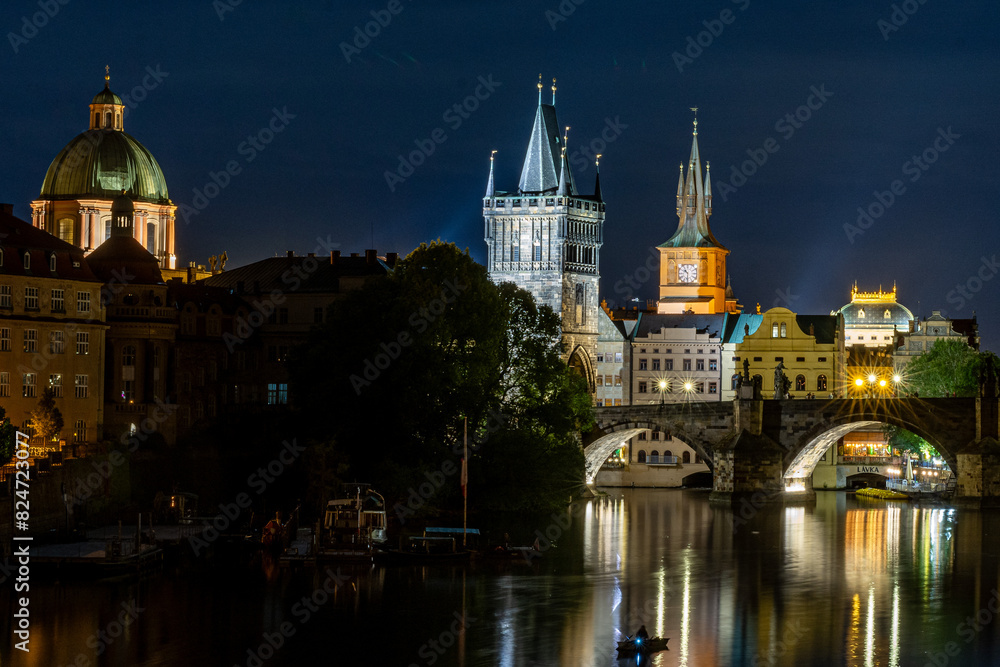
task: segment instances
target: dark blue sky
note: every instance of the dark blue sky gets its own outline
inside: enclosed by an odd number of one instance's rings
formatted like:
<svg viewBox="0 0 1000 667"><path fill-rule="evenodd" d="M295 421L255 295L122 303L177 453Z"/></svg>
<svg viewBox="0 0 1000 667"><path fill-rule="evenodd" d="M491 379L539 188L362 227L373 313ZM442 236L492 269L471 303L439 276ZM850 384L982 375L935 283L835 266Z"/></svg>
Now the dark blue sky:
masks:
<svg viewBox="0 0 1000 667"><path fill-rule="evenodd" d="M447 2L399 0L397 15L388 14L389 2L278 2L265 0L131 3L69 1L36 32L23 26L39 9L38 1L10 0L1 6L5 133L0 197L25 219L52 157L87 124L87 104L103 84L104 64L111 64L112 90L129 96L151 69L161 72L126 119L126 129L157 157L176 205L191 205L214 173L236 160L241 170L186 226L179 215L178 246L182 263L227 250L232 267L291 249L305 253L329 236L345 253L372 247L406 254L422 241L441 237L485 259L481 205L491 149L497 149L497 188L515 189L536 104L536 75L558 78L557 109L560 123L571 126L570 151L579 154L612 121L621 129L603 151L602 184L608 210L601 266L603 296L621 302L625 283L675 228L674 198L678 165L689 155L692 106L699 106L701 153L712 165L715 188L714 235L732 251L728 267L736 294L747 307L783 305L804 313L825 313L844 304L855 279L863 289L898 284L901 302L920 315L941 308L956 318L978 314L985 347L1000 344L998 211L998 33L1000 13L994 4L910 0L896 13L889 2L625 2L554 0ZM446 140L392 192L384 174L436 131ZM720 185L770 138L777 148L735 192L720 193ZM372 10L392 19L348 63L341 46L372 20ZM860 235L844 231L896 181L899 195ZM276 108L295 117L261 151L242 143L270 124ZM466 118L445 112L475 92L481 78L499 83ZM814 88L825 93L798 128L781 120L809 102ZM575 172L583 191L593 188L593 165ZM910 160L925 153L936 160L922 169ZM655 297L654 278L638 294Z"/></svg>

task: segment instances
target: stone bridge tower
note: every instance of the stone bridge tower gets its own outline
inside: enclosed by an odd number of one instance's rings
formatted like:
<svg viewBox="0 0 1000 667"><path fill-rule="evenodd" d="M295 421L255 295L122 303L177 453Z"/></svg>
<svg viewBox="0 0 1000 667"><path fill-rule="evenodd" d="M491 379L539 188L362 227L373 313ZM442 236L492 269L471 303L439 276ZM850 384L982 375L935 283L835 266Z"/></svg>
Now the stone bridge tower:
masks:
<svg viewBox="0 0 1000 667"><path fill-rule="evenodd" d="M549 305L561 319L564 360L586 378L591 394L595 393L594 361L596 357L599 314L599 255L603 240L604 205L598 172L593 195L583 195L577 190L566 151L567 128L559 127L555 109L555 79L552 86L552 104L542 103L542 82L538 81L538 105L517 189L512 191L496 190L494 184L493 155L483 207L488 255L487 266L491 280L497 283L511 282L532 293L539 303Z"/></svg>

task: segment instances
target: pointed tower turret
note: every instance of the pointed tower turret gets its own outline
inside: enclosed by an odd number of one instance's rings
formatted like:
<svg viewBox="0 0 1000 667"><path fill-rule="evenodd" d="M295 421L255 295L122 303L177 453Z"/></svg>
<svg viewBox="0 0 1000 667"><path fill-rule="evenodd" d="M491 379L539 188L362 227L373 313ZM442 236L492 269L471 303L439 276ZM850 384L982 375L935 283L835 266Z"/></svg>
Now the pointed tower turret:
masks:
<svg viewBox="0 0 1000 667"><path fill-rule="evenodd" d="M567 126L561 151L561 165L559 185L557 192L557 196L562 197L568 197L576 194L575 190L575 186L572 180L571 171L566 153L567 147L569 126Z"/></svg>
<svg viewBox="0 0 1000 667"><path fill-rule="evenodd" d="M595 164L596 172L595 183L594 198L599 202L603 202L602 191L601 193L600 174L599 166L600 162L601 154L596 154Z"/></svg>
<svg viewBox="0 0 1000 667"><path fill-rule="evenodd" d="M497 150L492 150L490 158L490 168L485 197L489 198L493 197L495 193L494 180L494 160Z"/></svg>
<svg viewBox="0 0 1000 667"><path fill-rule="evenodd" d="M581 194L575 183L568 148L568 126L561 135L554 107L556 86L553 78L551 105L542 102L543 83L539 75L537 107L518 186L509 190L494 185L493 158L483 208L485 239L488 248L487 265L490 279L496 283L511 282L531 293L538 303L550 306L560 319L564 361L586 378L591 393L597 392L594 362L596 358L600 308L598 295L600 251L603 244L604 202L602 198L599 170L594 182L594 194Z"/></svg>
<svg viewBox="0 0 1000 667"><path fill-rule="evenodd" d="M709 166L702 171L698 133L698 120L696 114L693 123L692 140L687 172L680 166L676 201L677 227L670 239L659 246L662 263L659 307L660 313L680 313L692 311L698 313L738 312L736 301L726 291L725 259L729 251L716 240L709 225L712 208L711 179Z"/></svg>
<svg viewBox="0 0 1000 667"><path fill-rule="evenodd" d="M542 193L550 190L554 192L559 184L559 161L561 154L561 140L554 106L543 104L541 98L542 88L541 75L539 75L538 87L539 101L519 184L519 188L522 193Z"/></svg>

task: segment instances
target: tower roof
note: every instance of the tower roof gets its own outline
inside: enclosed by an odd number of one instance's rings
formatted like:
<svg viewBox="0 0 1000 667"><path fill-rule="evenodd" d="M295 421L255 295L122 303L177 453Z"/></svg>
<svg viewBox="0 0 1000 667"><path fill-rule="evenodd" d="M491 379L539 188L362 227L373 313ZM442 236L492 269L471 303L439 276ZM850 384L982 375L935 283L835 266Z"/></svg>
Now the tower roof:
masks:
<svg viewBox="0 0 1000 667"><path fill-rule="evenodd" d="M559 167L561 139L554 106L540 103L537 110L520 178L519 189L522 193L538 193L556 189L559 182Z"/></svg>
<svg viewBox="0 0 1000 667"><path fill-rule="evenodd" d="M678 184L677 203L678 226L673 236L659 247L713 247L724 248L713 235L709 225L711 209L710 177L707 184L703 179L703 175L698 142L698 121L695 117L692 143L687 174L685 179L683 165L681 165L681 173Z"/></svg>

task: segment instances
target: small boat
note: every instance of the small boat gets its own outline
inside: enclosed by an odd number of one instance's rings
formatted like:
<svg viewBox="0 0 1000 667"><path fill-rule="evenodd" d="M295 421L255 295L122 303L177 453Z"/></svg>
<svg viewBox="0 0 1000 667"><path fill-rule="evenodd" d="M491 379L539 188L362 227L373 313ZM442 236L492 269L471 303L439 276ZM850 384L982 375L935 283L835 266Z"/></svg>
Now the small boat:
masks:
<svg viewBox="0 0 1000 667"><path fill-rule="evenodd" d="M378 555L376 559L391 562L460 562L469 560L472 552L460 542L467 542L469 538L478 538L480 533L478 529L470 529L443 527L427 527L421 536L410 536L405 549L401 540L400 549L383 549Z"/></svg>
<svg viewBox="0 0 1000 667"><path fill-rule="evenodd" d="M618 642L617 649L619 658L637 655L646 655L666 650L669 650L667 645L669 638L656 637L646 638L629 637Z"/></svg>

